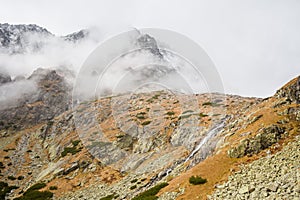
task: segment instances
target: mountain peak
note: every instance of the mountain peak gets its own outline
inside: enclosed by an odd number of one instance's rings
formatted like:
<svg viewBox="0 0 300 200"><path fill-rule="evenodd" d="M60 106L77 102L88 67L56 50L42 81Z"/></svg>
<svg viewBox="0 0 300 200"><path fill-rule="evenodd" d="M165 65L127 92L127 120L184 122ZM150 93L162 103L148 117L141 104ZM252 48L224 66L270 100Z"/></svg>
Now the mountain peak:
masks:
<svg viewBox="0 0 300 200"><path fill-rule="evenodd" d="M79 41L88 36L89 30L81 30L65 36L60 37L53 34L45 28L42 27L35 24L18 24L16 25L5 23L0 25L0 53L7 54L14 54L27 53L36 52L40 51L43 46L47 43L48 39L54 38L61 39L68 42L75 42Z"/></svg>

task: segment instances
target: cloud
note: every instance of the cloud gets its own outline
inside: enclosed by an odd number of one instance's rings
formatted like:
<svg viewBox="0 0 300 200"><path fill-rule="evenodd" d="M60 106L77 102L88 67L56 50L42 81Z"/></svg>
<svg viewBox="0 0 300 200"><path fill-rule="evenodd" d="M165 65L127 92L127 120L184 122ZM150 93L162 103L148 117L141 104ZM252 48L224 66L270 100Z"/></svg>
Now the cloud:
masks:
<svg viewBox="0 0 300 200"><path fill-rule="evenodd" d="M35 81L31 80L19 80L19 81L7 83L0 86L0 110L9 108L10 107L17 105L20 99L24 98L24 95L31 95L35 93L38 89Z"/></svg>
<svg viewBox="0 0 300 200"><path fill-rule="evenodd" d="M232 0L224 1L220 0L204 1L193 0L181 1L172 0L160 1L156 0L144 2L138 1L98 1L90 0L79 3L71 1L61 1L55 0L47 2L40 2L33 0L23 1L11 1L1 2L0 17L4 22L17 23L37 23L59 34L64 34L94 25L100 28L103 34L102 40L106 39L115 34L128 30L134 26L138 28L150 27L174 30L187 36L200 44L214 61L224 81L226 92L240 95L265 97L272 94L287 81L300 74L300 43L299 39L300 31L299 23L300 13L300 1L294 0L286 1L282 0L276 1L247 0L243 1Z"/></svg>
<svg viewBox="0 0 300 200"><path fill-rule="evenodd" d="M84 61L94 48L97 46L98 42L95 37L100 35L94 35L97 29L92 29L89 36L85 38L76 42L67 41L62 38L58 37L49 36L45 36L38 34L27 33L24 37L27 45L21 48L25 48L25 52L16 54L0 53L0 68L5 71L13 77L21 75L29 76L35 69L40 67L45 68L50 68L67 67L75 71L78 71Z"/></svg>

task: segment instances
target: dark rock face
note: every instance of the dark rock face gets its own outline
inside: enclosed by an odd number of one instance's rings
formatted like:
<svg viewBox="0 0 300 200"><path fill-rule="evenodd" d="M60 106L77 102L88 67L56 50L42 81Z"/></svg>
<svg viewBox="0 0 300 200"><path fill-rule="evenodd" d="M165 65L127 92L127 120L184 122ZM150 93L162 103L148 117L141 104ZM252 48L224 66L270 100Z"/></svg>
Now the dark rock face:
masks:
<svg viewBox="0 0 300 200"><path fill-rule="evenodd" d="M264 128L254 137L242 140L238 146L233 148L228 151L228 156L232 158L238 158L242 157L246 155L251 155L256 154L274 144L281 138L285 131L285 127L280 127L276 125L271 125L271 126Z"/></svg>
<svg viewBox="0 0 300 200"><path fill-rule="evenodd" d="M6 74L0 73L0 86L3 84L10 82L11 82L11 77L10 76Z"/></svg>
<svg viewBox="0 0 300 200"><path fill-rule="evenodd" d="M288 100L286 101L295 102L298 104L300 104L300 76L293 80L291 84L287 86L282 88L276 92L275 96L279 98L285 98Z"/></svg>
<svg viewBox="0 0 300 200"><path fill-rule="evenodd" d="M85 38L89 35L89 31L87 30L81 30L77 32L75 32L73 33L62 37L64 40L72 42L76 42L81 40Z"/></svg>
<svg viewBox="0 0 300 200"><path fill-rule="evenodd" d="M152 54L162 59L163 57L163 56L160 51L159 49L156 41L155 38L154 38L147 34L144 34L140 36L137 40L138 45L143 49L149 50Z"/></svg>
<svg viewBox="0 0 300 200"><path fill-rule="evenodd" d="M22 98L18 99L16 104L14 107L2 108L0 111L0 130L8 130L6 131L18 129L33 125L50 120L56 116L64 112L69 109L71 96L70 95L71 87L66 83L65 79L61 76L54 70L38 69L29 77L30 80L34 80L37 84L38 89L29 94L25 94Z"/></svg>

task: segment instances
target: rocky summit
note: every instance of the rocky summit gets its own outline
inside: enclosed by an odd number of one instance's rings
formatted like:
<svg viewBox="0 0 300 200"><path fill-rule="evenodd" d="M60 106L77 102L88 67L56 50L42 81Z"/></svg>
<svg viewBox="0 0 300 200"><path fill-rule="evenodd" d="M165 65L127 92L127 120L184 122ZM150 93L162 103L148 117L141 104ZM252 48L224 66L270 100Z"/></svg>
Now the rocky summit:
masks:
<svg viewBox="0 0 300 200"><path fill-rule="evenodd" d="M7 75L1 75L1 89L7 91L17 87L21 81L23 94L15 97L13 102L1 97L0 124L0 199L96 199L243 199L300 199L300 122L300 109L299 105L300 77L295 78L276 92L274 96L264 99L214 93L208 94L186 94L163 91L142 92L134 94L126 93L72 104L71 94L72 86L66 78L72 74L63 70L47 69L37 69L30 77L13 79ZM26 91L25 86L31 88Z"/></svg>
<svg viewBox="0 0 300 200"><path fill-rule="evenodd" d="M27 24L29 25L21 24L15 25L6 23L2 24L0 22L0 54L17 54L32 53L36 53L42 51L43 47L47 45L51 40L58 40L70 42L77 42L82 40L86 38L89 34L89 30L81 30L77 32L72 33L65 36L56 36L46 29L35 24Z"/></svg>

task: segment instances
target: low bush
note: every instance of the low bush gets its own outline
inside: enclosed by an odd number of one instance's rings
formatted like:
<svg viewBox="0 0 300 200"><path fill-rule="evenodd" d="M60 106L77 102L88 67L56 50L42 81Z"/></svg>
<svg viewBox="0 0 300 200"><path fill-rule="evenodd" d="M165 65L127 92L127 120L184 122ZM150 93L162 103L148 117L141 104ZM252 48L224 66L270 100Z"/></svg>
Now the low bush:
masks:
<svg viewBox="0 0 300 200"><path fill-rule="evenodd" d="M145 116L141 114L139 114L135 116L137 117L135 118L141 119L145 119Z"/></svg>
<svg viewBox="0 0 300 200"><path fill-rule="evenodd" d="M35 190L28 192L25 194L24 192L23 196L20 197L15 199L16 200L47 200L52 199L53 195L53 193L49 191L42 191L42 192Z"/></svg>
<svg viewBox="0 0 300 200"><path fill-rule="evenodd" d="M28 189L25 193L28 192L41 189L47 186L46 185L45 183L37 183L35 184Z"/></svg>
<svg viewBox="0 0 300 200"><path fill-rule="evenodd" d="M11 180L15 180L17 179L13 176L8 176L8 179Z"/></svg>
<svg viewBox="0 0 300 200"><path fill-rule="evenodd" d="M207 179L203 179L202 177L198 176L192 176L189 178L189 182L194 185L196 185L203 184L207 182Z"/></svg>
<svg viewBox="0 0 300 200"><path fill-rule="evenodd" d="M52 190L57 190L59 188L56 186L50 186L49 189Z"/></svg>
<svg viewBox="0 0 300 200"><path fill-rule="evenodd" d="M165 114L170 116L175 114L175 112L171 111L169 111Z"/></svg>
<svg viewBox="0 0 300 200"><path fill-rule="evenodd" d="M75 148L80 142L80 140L74 140L76 141L72 141L72 144Z"/></svg>
<svg viewBox="0 0 300 200"><path fill-rule="evenodd" d="M136 189L137 187L138 186L134 185L130 187L130 190Z"/></svg>
<svg viewBox="0 0 300 200"><path fill-rule="evenodd" d="M63 152L61 154L62 157L66 156L68 153L72 153L70 154L74 155L80 151L80 149L77 149L77 148L73 146L74 147L65 147Z"/></svg>
<svg viewBox="0 0 300 200"><path fill-rule="evenodd" d="M43 188L47 186L46 185L45 183L36 183L36 184L32 186L24 193L23 192L23 196L17 198L14 200L45 200L52 199L53 195L53 193L49 191L38 191L38 190Z"/></svg>
<svg viewBox="0 0 300 200"><path fill-rule="evenodd" d="M101 200L110 200L114 199L115 195L113 194L111 194L105 197L99 199Z"/></svg>
<svg viewBox="0 0 300 200"><path fill-rule="evenodd" d="M19 188L16 186L8 186L8 184L4 182L1 181L0 184L0 199L6 199L6 195L10 193L11 191L11 190Z"/></svg>
<svg viewBox="0 0 300 200"><path fill-rule="evenodd" d="M139 179L134 179L129 182L133 183L137 182L137 180Z"/></svg>
<svg viewBox="0 0 300 200"><path fill-rule="evenodd" d="M168 185L168 183L161 183L153 187L148 190L143 192L137 196L132 199L133 200L154 200L158 198L159 197L155 196L160 190Z"/></svg>
<svg viewBox="0 0 300 200"><path fill-rule="evenodd" d="M199 116L202 117L207 117L209 115L202 113L200 113Z"/></svg>
<svg viewBox="0 0 300 200"><path fill-rule="evenodd" d="M211 106L215 107L220 106L220 104L212 102L206 102L201 105L206 106Z"/></svg>
<svg viewBox="0 0 300 200"><path fill-rule="evenodd" d="M152 122L150 121L146 121L144 122L140 125L144 126L148 125Z"/></svg>

